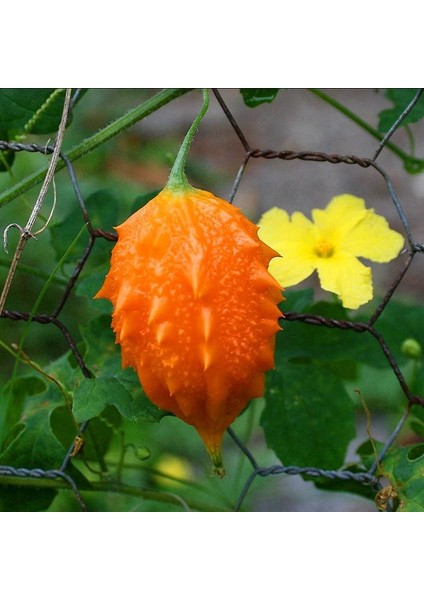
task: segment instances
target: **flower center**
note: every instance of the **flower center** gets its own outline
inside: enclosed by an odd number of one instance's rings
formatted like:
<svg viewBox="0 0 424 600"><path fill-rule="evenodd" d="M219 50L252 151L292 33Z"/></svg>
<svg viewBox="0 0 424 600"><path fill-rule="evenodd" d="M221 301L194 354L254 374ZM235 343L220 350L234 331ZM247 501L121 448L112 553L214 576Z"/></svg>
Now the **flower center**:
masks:
<svg viewBox="0 0 424 600"><path fill-rule="evenodd" d="M324 239L320 239L317 244L315 249L316 253L319 257L326 258L327 258L331 257L334 253L334 245L331 243Z"/></svg>

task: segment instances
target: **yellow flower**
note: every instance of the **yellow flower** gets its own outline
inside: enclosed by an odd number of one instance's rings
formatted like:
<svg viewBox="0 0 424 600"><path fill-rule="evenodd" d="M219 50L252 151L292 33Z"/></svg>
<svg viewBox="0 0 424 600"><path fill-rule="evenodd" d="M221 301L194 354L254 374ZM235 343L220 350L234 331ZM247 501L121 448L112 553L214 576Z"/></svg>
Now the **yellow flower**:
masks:
<svg viewBox="0 0 424 600"><path fill-rule="evenodd" d="M359 261L357 257L383 263L394 259L402 249L404 242L402 235L390 229L385 218L375 214L374 209L366 209L364 200L349 194L343 194L333 198L324 210L318 209L312 210L312 221L299 212L294 212L290 218L286 211L279 208L273 208L264 213L259 223L259 238L277 251L282 256L272 260L269 267L271 273L284 288L297 284L317 270L320 282L322 288L337 294L346 308L355 309L373 298L372 270Z"/></svg>
<svg viewBox="0 0 424 600"><path fill-rule="evenodd" d="M180 480L193 480L193 472L190 463L182 457L168 454L163 454L154 467L159 472L152 477L156 482L163 487L179 487L184 485Z"/></svg>

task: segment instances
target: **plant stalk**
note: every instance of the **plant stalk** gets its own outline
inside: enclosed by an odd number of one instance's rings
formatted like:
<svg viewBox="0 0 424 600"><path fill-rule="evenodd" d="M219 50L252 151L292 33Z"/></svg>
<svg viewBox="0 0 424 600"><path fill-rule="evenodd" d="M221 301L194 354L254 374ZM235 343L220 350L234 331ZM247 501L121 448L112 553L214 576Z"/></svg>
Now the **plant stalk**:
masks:
<svg viewBox="0 0 424 600"><path fill-rule="evenodd" d="M190 91L192 88L178 88L174 89L166 89L161 91L151 98L108 125L98 132L72 148L66 155L69 161L73 162L96 148L168 103ZM47 169L43 168L35 172L1 194L0 195L0 208L30 189L43 180L46 175ZM59 171L65 167L65 162L60 159L57 164L55 173Z"/></svg>

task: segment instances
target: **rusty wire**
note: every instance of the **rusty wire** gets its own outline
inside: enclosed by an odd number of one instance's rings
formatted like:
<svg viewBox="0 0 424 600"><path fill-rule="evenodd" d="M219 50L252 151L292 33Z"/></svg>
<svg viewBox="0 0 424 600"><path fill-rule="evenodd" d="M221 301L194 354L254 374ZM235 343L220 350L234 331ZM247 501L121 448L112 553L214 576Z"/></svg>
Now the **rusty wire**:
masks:
<svg viewBox="0 0 424 600"><path fill-rule="evenodd" d="M424 405L424 399L413 394L408 385L391 351L383 337L374 326L409 269L416 254L424 252L424 245L413 238L407 217L389 176L375 160L393 133L399 126L421 96L422 90L418 92L382 141L372 158L312 151L273 150L252 148L218 90L214 89L215 97L245 150L245 154L235 178L229 200L233 202L240 182L251 159L278 160L298 160L334 164L344 164L365 168L374 168L384 179L390 196L395 206L409 243L407 260L372 316L366 323L326 318L319 315L290 312L285 313L285 320L302 322L308 325L354 331L358 333L372 335L377 341L399 383L407 401L407 411L414 404ZM93 375L78 349L69 330L58 317L64 308L93 248L97 238L101 237L111 242L117 241L117 234L93 227L71 162L62 151L59 155L65 164L89 234L89 242L80 258L56 307L50 314L34 314L4 309L0 317L14 321L21 320L44 324L52 324L60 330L84 377L91 379ZM368 472L353 472L346 470L325 470L313 466L307 467L276 465L261 468L251 452L236 435L230 427L228 434L247 458L253 469L245 483L233 509L239 511L253 482L258 477L267 477L273 475L297 475L354 481L378 491L381 486L376 471L377 461ZM60 469L52 470L16 468L6 465L0 466L0 481L2 476L25 478L62 479L67 482L82 510L87 508L74 480L66 471L72 458L74 447L74 441L65 456ZM52 153L55 146L0 141L0 151ZM405 412L388 438L378 458L381 461L397 437L406 417ZM81 435L87 426L86 422L80 425ZM74 107L75 95L70 106Z"/></svg>

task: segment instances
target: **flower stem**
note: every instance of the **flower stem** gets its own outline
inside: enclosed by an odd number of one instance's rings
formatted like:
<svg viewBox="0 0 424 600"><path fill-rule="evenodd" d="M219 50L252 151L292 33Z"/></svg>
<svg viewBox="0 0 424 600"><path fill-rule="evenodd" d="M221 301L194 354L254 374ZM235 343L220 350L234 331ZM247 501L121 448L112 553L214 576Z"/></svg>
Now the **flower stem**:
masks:
<svg viewBox="0 0 424 600"><path fill-rule="evenodd" d="M203 89L203 103L201 109L188 131L183 141L179 150L173 166L166 186L168 189L177 190L186 189L191 187L185 173L185 166L187 157L190 147L201 121L203 118L209 106L209 93L207 89Z"/></svg>

